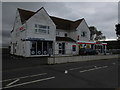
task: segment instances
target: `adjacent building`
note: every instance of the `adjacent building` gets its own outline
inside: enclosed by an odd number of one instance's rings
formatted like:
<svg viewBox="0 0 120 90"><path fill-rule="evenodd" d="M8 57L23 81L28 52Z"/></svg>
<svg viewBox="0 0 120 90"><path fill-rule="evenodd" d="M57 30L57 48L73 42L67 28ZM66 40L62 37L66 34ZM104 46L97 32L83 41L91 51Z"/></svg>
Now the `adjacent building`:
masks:
<svg viewBox="0 0 120 90"><path fill-rule="evenodd" d="M74 21L69 20L56 17L52 16L49 15L43 7L37 11L35 12L18 8L16 12L16 16L15 18L13 30L11 32L11 39L12 37L11 46L11 52L9 53L16 55L26 57L48 56L59 55L78 55L79 53L79 49L82 48L92 48L96 46L94 45L102 45L102 49L105 48L106 44L107 43L99 43L91 41L90 40L90 31L88 26L84 18Z"/></svg>

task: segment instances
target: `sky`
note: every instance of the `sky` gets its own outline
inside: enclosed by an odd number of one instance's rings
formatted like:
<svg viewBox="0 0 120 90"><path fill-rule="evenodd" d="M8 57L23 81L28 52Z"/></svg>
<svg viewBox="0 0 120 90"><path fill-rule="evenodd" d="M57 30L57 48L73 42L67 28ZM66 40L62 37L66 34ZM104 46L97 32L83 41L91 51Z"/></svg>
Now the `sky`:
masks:
<svg viewBox="0 0 120 90"><path fill-rule="evenodd" d="M0 33L2 32L2 37L3 39L2 41L3 45L9 45L11 39L10 36L10 31L12 30L14 21L15 20L16 10L18 8L20 8L32 11L36 11L42 7L44 7L48 13L49 15L66 19L75 21L76 20L83 18L85 19L89 27L90 26L95 26L98 30L102 31L103 35L105 35L107 39L116 39L115 24L119 23L118 22L118 2L2 2L2 31L1 30Z"/></svg>

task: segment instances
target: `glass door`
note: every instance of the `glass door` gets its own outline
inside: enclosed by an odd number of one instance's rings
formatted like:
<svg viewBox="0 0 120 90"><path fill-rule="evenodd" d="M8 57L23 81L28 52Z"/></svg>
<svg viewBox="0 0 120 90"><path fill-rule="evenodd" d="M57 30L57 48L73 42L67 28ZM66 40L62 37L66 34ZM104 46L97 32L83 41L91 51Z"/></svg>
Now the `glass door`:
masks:
<svg viewBox="0 0 120 90"><path fill-rule="evenodd" d="M42 44L43 42L43 55L47 55L48 53L47 45L47 41L43 41Z"/></svg>
<svg viewBox="0 0 120 90"><path fill-rule="evenodd" d="M53 42L51 41L31 41L31 48L30 52L31 50L31 55L46 55L53 54Z"/></svg>
<svg viewBox="0 0 120 90"><path fill-rule="evenodd" d="M65 43L62 43L62 54L65 54Z"/></svg>
<svg viewBox="0 0 120 90"><path fill-rule="evenodd" d="M59 54L65 54L65 43L59 43Z"/></svg>
<svg viewBox="0 0 120 90"><path fill-rule="evenodd" d="M37 50L36 43L37 42L33 41L31 43L31 48L30 52L31 50L31 55L36 55L37 54Z"/></svg>
<svg viewBox="0 0 120 90"><path fill-rule="evenodd" d="M42 55L43 54L42 47L43 49L42 42L41 41L37 41L37 55Z"/></svg>

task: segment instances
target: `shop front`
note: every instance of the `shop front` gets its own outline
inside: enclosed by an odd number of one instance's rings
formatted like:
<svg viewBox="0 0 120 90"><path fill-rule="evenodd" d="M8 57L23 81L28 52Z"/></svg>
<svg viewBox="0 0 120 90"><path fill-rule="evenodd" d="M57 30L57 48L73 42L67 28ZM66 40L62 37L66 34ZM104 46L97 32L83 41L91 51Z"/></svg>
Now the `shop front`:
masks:
<svg viewBox="0 0 120 90"><path fill-rule="evenodd" d="M26 41L30 41L30 56L48 56L53 55L53 41L47 40L36 38L29 38L31 39L26 39Z"/></svg>
<svg viewBox="0 0 120 90"><path fill-rule="evenodd" d="M89 48L93 50L96 50L100 55L100 53L103 54L101 53L105 54L106 52L107 46L106 48L107 43L97 42L92 42L82 41L78 41L79 46L79 50L82 48Z"/></svg>

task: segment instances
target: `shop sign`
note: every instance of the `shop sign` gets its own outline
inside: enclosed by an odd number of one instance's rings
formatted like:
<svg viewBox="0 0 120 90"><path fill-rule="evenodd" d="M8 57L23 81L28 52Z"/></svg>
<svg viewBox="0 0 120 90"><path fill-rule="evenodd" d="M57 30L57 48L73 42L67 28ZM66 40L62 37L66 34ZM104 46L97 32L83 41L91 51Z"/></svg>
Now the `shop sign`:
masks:
<svg viewBox="0 0 120 90"><path fill-rule="evenodd" d="M25 25L21 26L19 29L20 31L24 31L26 29Z"/></svg>
<svg viewBox="0 0 120 90"><path fill-rule="evenodd" d="M72 45L72 47L76 47L76 45Z"/></svg>

